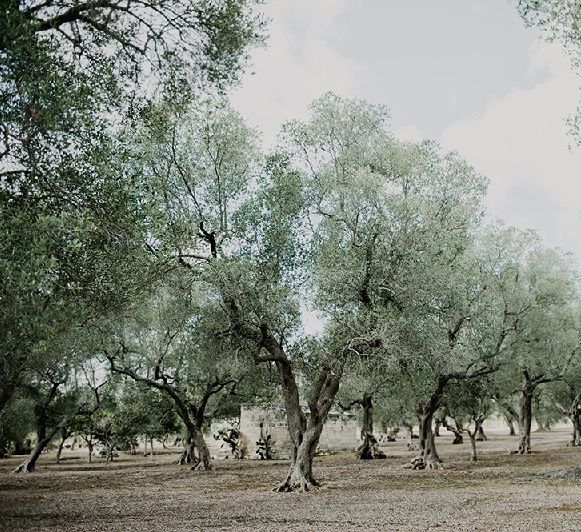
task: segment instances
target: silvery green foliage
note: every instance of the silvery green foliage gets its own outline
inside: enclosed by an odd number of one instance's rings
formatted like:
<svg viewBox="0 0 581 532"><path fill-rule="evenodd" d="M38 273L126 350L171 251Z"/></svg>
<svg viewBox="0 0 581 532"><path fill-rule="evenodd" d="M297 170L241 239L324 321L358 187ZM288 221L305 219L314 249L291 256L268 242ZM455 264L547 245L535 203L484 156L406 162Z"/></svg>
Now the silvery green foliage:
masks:
<svg viewBox="0 0 581 532"><path fill-rule="evenodd" d="M514 283L511 299L512 303L520 309L520 315L511 334L507 355L505 375L516 384L522 381L524 372L528 373L531 379L542 380L546 382L561 378L569 369L578 355L580 327L577 301L578 295L577 276L568 256L558 251L543 248L538 244L526 250L523 262L515 267L518 278Z"/></svg>
<svg viewBox="0 0 581 532"><path fill-rule="evenodd" d="M255 326L265 322L285 336L292 334L298 323L298 307L294 286L297 280L299 255L302 248L301 235L296 231L300 220L298 214L302 208L301 183L282 157L273 156L266 158L259 151L256 133L225 102L207 101L198 103L195 108L183 111L168 105L151 108L146 115L143 127L131 141L135 146L132 171L141 176L143 184L143 196L150 214L150 245L153 251L175 265L188 269L200 290L217 303L224 297L237 301L240 310ZM228 321L227 308L221 319Z"/></svg>
<svg viewBox="0 0 581 532"><path fill-rule="evenodd" d="M571 60L572 66L577 72L581 74L581 2L577 0L518 0L518 11L527 24L538 27L547 41L560 43ZM572 133L576 135L578 142L581 142L581 107L578 107L576 114L569 119L569 123Z"/></svg>
<svg viewBox="0 0 581 532"><path fill-rule="evenodd" d="M312 279L317 307L330 313L344 336L354 341L381 339L382 363L372 357L376 365L389 366L388 372L402 367L420 385L439 375L458 371L474 361L475 355L459 347L450 352L449 333L459 321L474 313L483 283L470 245L481 216L481 199L487 183L457 155L442 153L436 144L428 142L414 144L399 142L385 129L386 111L380 107L327 94L312 105L313 118L307 123L292 122L284 128L295 162L302 169L309 196L309 210L316 244Z"/></svg>

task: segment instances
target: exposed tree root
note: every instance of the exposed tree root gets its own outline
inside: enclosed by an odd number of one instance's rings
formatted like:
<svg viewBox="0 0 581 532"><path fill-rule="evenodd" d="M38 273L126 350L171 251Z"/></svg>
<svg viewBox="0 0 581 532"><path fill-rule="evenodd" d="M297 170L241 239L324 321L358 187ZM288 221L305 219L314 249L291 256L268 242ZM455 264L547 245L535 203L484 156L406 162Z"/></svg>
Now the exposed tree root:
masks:
<svg viewBox="0 0 581 532"><path fill-rule="evenodd" d="M193 471L209 471L213 469L211 464L206 464L205 465L203 461L201 461L197 463L197 465L192 466L191 469Z"/></svg>
<svg viewBox="0 0 581 532"><path fill-rule="evenodd" d="M366 434L364 440L362 444L357 450L356 454L359 459L367 460L372 459L385 459L386 455L379 449L379 445L377 439L371 434Z"/></svg>
<svg viewBox="0 0 581 532"><path fill-rule="evenodd" d="M312 478L309 480L301 473L293 472L286 480L272 490L279 493L300 492L305 492L318 489L320 485L316 480Z"/></svg>
<svg viewBox="0 0 581 532"><path fill-rule="evenodd" d="M530 444L521 443L521 444L519 447L518 454L522 454L520 455L527 454L531 454L532 451L531 448Z"/></svg>
<svg viewBox="0 0 581 532"><path fill-rule="evenodd" d="M409 464L405 464L401 467L404 469L420 470L427 469L443 469L444 467L443 463L439 460L425 459L420 456L411 460Z"/></svg>
<svg viewBox="0 0 581 532"><path fill-rule="evenodd" d="M30 463L29 461L25 461L15 468L12 472L13 474L24 473L30 473L34 471L34 466L30 467Z"/></svg>

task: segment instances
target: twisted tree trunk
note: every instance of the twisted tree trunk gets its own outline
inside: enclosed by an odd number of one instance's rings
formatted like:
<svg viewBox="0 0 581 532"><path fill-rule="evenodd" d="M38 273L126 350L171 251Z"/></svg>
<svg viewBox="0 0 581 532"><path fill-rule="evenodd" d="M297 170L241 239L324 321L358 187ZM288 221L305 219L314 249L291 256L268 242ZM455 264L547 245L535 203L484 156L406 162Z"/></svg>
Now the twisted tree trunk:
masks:
<svg viewBox="0 0 581 532"><path fill-rule="evenodd" d="M159 390L168 395L176 407L176 412L185 425L190 445L189 450L185 448L179 461L180 464L194 463L194 447L198 452L198 458L191 470L212 470L211 456L202 432L202 426L204 422L204 411L210 397L222 389L227 383L208 383L207 388L199 405L197 406L184 399L176 389L164 380L160 381L141 376L129 369L116 366L113 356L107 355L110 362L111 371L126 375L137 381Z"/></svg>
<svg viewBox="0 0 581 532"><path fill-rule="evenodd" d="M373 433L374 429L373 420L373 405L372 396L364 392L362 399L359 401L363 409L363 415L361 435L362 443L357 450L357 456L361 459L381 459L386 457L384 453L379 449L379 445L377 439Z"/></svg>
<svg viewBox="0 0 581 532"><path fill-rule="evenodd" d="M511 416L507 416L509 415L505 416L505 419L509 429L509 436L515 436L516 434L515 428L513 420L514 418Z"/></svg>
<svg viewBox="0 0 581 532"><path fill-rule="evenodd" d="M446 429L454 434L454 439L451 444L464 444L463 434L462 433L464 429L461 423L455 419L453 419L456 426L450 425L444 417L443 424Z"/></svg>
<svg viewBox="0 0 581 532"><path fill-rule="evenodd" d="M307 491L313 487L319 486L313 475L313 463L323 426L323 423L313 423L301 436L300 444L298 446L293 446L289 468L285 480L275 490L281 492L302 491Z"/></svg>
<svg viewBox="0 0 581 532"><path fill-rule="evenodd" d="M275 490L280 492L305 491L320 485L313 476L313 462L325 421L338 391L344 363L342 359L337 360L334 368L323 368L309 398L309 412L307 417L300 406L297 383L290 364L280 346L276 363L281 380L282 390L285 401L288 428L293 446L291 453L291 460L286 478Z"/></svg>
<svg viewBox="0 0 581 532"><path fill-rule="evenodd" d="M572 415L571 418L573 425L573 432L572 437L571 446L581 446L581 417L579 413L575 414L577 415Z"/></svg>
<svg viewBox="0 0 581 532"><path fill-rule="evenodd" d="M531 454L531 436L532 414L532 407L533 397L536 390L540 385L555 380L555 378L544 374L534 376L529 373L528 369L523 369L523 383L521 391L520 413L519 418L520 439L519 448L515 453L522 454Z"/></svg>
<svg viewBox="0 0 581 532"><path fill-rule="evenodd" d="M444 392L446 386L450 380L450 376L439 376L436 387L433 393L425 404L418 411L419 424L420 454L412 460L408 467L413 469L440 468L442 461L439 456L436 449L434 434L432 428L433 417L441 402Z"/></svg>
<svg viewBox="0 0 581 532"><path fill-rule="evenodd" d="M442 461L437 453L434 436L432 428L433 412L427 411L420 417L420 445L421 457L424 467L440 467L437 465L442 463Z"/></svg>
<svg viewBox="0 0 581 532"><path fill-rule="evenodd" d="M474 432L468 432L471 446L470 455L471 462L472 461L477 461L476 440L476 433Z"/></svg>
<svg viewBox="0 0 581 532"><path fill-rule="evenodd" d="M181 465L193 463L195 466L200 461L196 459L195 448L195 443L193 438L188 429L186 435L183 439L183 450L179 460L178 459L178 464Z"/></svg>
<svg viewBox="0 0 581 532"><path fill-rule="evenodd" d="M569 446L581 446L581 392L579 392L574 399L570 407L569 412L569 416L571 420L573 427L572 439Z"/></svg>
<svg viewBox="0 0 581 532"><path fill-rule="evenodd" d="M192 432L193 436L192 441L195 447L198 451L198 463L192 467L192 470L208 470L212 469L211 456L210 452L208 448L205 440L201 431L196 426Z"/></svg>
<svg viewBox="0 0 581 532"><path fill-rule="evenodd" d="M41 454L53 438L57 431L56 430L38 441L28 458L23 462L19 466L13 470L13 473L29 473L35 470L36 463Z"/></svg>
<svg viewBox="0 0 581 532"><path fill-rule="evenodd" d="M71 434L71 433L67 427L66 427L61 430L61 440L59 444L55 461L56 465L60 463L61 456L65 442Z"/></svg>
<svg viewBox="0 0 581 532"><path fill-rule="evenodd" d="M531 436L532 414L532 401L534 390L529 385L525 385L522 392L520 411L520 417L519 424L521 428L520 439L518 454L531 454Z"/></svg>
<svg viewBox="0 0 581 532"><path fill-rule="evenodd" d="M58 425L50 430L48 429L49 419L49 407L56 395L61 382L57 383L52 383L50 390L42 403L35 405L35 411L37 434L37 443L26 460L13 470L13 473L29 473L35 470L36 463L41 454L59 430L64 430L64 424Z"/></svg>
<svg viewBox="0 0 581 532"><path fill-rule="evenodd" d="M483 425L479 425L476 438L476 441L486 441L489 439L488 438L483 429Z"/></svg>

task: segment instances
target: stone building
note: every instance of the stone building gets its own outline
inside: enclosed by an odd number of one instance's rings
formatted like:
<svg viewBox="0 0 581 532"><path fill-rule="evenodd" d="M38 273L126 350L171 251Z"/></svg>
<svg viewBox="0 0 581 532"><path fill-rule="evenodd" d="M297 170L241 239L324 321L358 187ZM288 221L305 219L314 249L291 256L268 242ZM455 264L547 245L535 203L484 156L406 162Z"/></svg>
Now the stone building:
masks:
<svg viewBox="0 0 581 532"><path fill-rule="evenodd" d="M244 457L252 459L260 458L258 451L259 447L258 443L261 438L265 439L270 437L273 459L285 459L290 457L290 451L291 447L284 408L273 406L268 407L254 406L241 406L239 423L241 446L244 451ZM360 443L359 434L359 428L354 413L344 412L331 411L324 426L317 452L325 452L345 450L356 450Z"/></svg>

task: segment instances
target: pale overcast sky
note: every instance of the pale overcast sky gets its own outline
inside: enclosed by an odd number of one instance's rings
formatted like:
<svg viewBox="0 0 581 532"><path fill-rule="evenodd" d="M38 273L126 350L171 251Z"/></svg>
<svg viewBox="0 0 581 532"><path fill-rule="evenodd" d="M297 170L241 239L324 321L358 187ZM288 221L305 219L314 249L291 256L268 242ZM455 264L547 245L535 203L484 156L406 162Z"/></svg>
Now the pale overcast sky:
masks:
<svg viewBox="0 0 581 532"><path fill-rule="evenodd" d="M490 213L516 226L536 228L547 244L573 250L581 261L581 148L572 148L572 138L568 136L564 119L575 110L579 99L579 80L558 47L540 42L536 30L526 29L510 0L269 0L263 11L271 18L269 46L253 53L253 64L232 97L235 106L262 132L265 144L272 144L282 121L308 116L307 105L328 90L347 96L358 97L386 104L391 112L391 129L401 136L412 139L429 138L437 140L444 148L458 151L491 181L487 204Z"/></svg>

